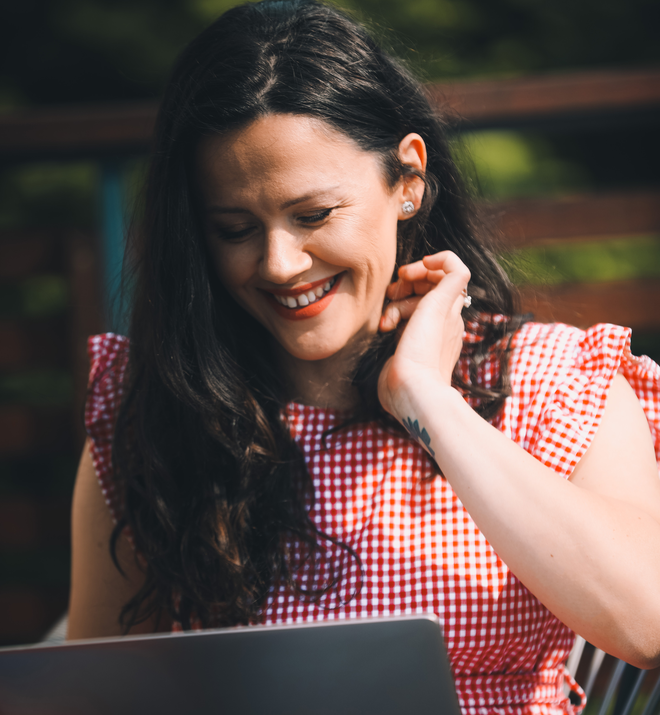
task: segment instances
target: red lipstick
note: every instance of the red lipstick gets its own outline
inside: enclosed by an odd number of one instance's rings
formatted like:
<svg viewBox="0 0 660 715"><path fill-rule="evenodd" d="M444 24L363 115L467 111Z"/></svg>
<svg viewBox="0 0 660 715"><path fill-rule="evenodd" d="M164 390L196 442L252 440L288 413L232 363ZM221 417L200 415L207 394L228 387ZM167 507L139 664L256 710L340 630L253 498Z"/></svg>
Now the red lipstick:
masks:
<svg viewBox="0 0 660 715"><path fill-rule="evenodd" d="M340 284L343 273L337 276L333 285L328 292L321 298L307 306L295 308L289 308L284 306L277 301L273 294L295 297L314 288L327 282L327 278L293 290L284 290L270 291L266 292L272 306L278 315L288 320L302 320L314 317L326 309L332 300Z"/></svg>
<svg viewBox="0 0 660 715"><path fill-rule="evenodd" d="M333 279L333 277L327 277L317 281L299 286L293 289L276 289L267 291L268 293L285 297L296 297L311 290L313 290Z"/></svg>

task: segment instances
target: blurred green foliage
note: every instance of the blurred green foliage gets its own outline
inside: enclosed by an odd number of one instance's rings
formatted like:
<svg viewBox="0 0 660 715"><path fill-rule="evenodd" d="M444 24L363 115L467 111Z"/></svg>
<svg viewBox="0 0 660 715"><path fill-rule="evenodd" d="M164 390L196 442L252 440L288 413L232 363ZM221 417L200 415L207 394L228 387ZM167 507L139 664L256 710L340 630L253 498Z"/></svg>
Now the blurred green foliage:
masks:
<svg viewBox="0 0 660 715"><path fill-rule="evenodd" d="M619 67L660 62L660 48L655 32L660 23L660 4L652 0L560 0L551 3L533 0L357 0L337 0L339 4L367 23L383 42L406 60L425 79L496 77L572 69ZM23 106L156 99L161 93L174 59L187 42L221 13L236 4L234 0L27 0L0 5L0 111ZM490 132L466 138L465 145L472 153L476 170L473 183L487 197L565 192L586 188L620 188L657 181L654 170L660 150L657 127L637 127L630 131L581 131L554 136ZM0 169L0 228L28 224L94 226L98 220L98 171L93 165L41 165Z"/></svg>
<svg viewBox="0 0 660 715"><path fill-rule="evenodd" d="M382 41L400 55L426 80L510 76L528 73L658 63L660 55L655 29L660 25L660 5L654 0L558 0L552 3L535 0L355 0L337 0L339 4L367 23ZM3 3L0 9L0 110L26 106L158 98L175 58L188 41L221 13L236 4L234 0L24 0L20 3ZM578 188L627 186L653 178L650 162L635 157L660 154L655 127L632 131L627 138L612 132L577 132L559 137L488 133L465 141L474 154L479 186L485 195L494 198L515 194L570 191ZM63 224L93 226L97 219L96 193L99 178L91 165L51 166L40 165L0 171L0 226Z"/></svg>
<svg viewBox="0 0 660 715"><path fill-rule="evenodd" d="M509 131L486 131L465 134L453 140L454 155L468 183L477 195L493 200L502 199L512 196L528 196L536 194L558 194L585 189L593 183L587 167L579 163L557 155L552 144L546 137Z"/></svg>
<svg viewBox="0 0 660 715"><path fill-rule="evenodd" d="M28 224L32 226L93 226L96 220L99 172L97 165L86 163L31 163L6 168L0 172L0 229Z"/></svg>
<svg viewBox="0 0 660 715"><path fill-rule="evenodd" d="M653 63L660 61L660 46L654 34L660 18L660 4L646 0L557 0L552 3L535 0L341 0L337 2L368 24L379 39L405 59L425 79L508 76L526 73ZM121 101L159 97L176 54L196 33L236 2L232 0L26 0L21 3L5 3L0 10L0 108L96 101ZM566 132L560 135L498 131L465 134L455 141L455 155L475 193L490 199L658 184L655 169L660 158L660 144L655 126ZM91 164L29 164L0 170L0 227L77 225L89 228L98 224L99 168ZM639 274L634 271L657 271L658 253L646 244L625 245L610 242L597 248L539 249L518 257L511 266L518 281L536 277L547 282L587 277L593 281ZM12 305L30 315L39 314L41 304L56 312L63 304L62 286L42 282L0 292L0 310ZM128 171L129 205L134 203L144 168L138 161Z"/></svg>
<svg viewBox="0 0 660 715"><path fill-rule="evenodd" d="M400 55L426 80L510 76L528 73L656 63L660 60L656 29L660 24L660 3L649 0L475 0L337 0L339 4L367 23L382 42ZM20 3L4 3L0 9L0 109L95 101L126 101L159 97L176 55L191 38L225 10L236 4L233 0L25 0ZM476 194L490 199L658 184L655 169L660 158L659 134L653 126L575 131L556 135L499 131L465 134L455 142L455 154ZM25 225L94 227L98 222L98 168L91 164L33 164L0 170L0 228ZM629 246L611 241L597 248L537 249L515 259L512 270L517 280L605 279L656 272L660 261L653 241ZM12 305L34 316L48 303L55 312L63 306L62 288L46 282L0 292L0 310ZM138 163L130 170L129 204L136 195L143 167Z"/></svg>
<svg viewBox="0 0 660 715"><path fill-rule="evenodd" d="M503 256L503 261L515 282L520 285L529 284L553 285L565 282L597 282L638 278L660 278L660 236L624 238L562 245L539 246Z"/></svg>
<svg viewBox="0 0 660 715"><path fill-rule="evenodd" d="M565 69L653 63L660 59L657 28L660 24L660 7L653 0L438 0L342 0L338 3L372 25L373 29L428 78L507 75ZM0 18L0 102L4 107L87 101L114 101L159 96L175 56L190 39L219 14L237 3L227 0L26 0L1 3Z"/></svg>
<svg viewBox="0 0 660 715"><path fill-rule="evenodd" d="M425 81L501 77L567 70L657 64L660 60L657 28L660 24L660 4L652 0L341 0L340 4L368 24L381 43L393 50ZM171 65L185 44L235 0L9 0L0 4L0 112L62 104L156 100L163 91ZM656 126L566 132L560 135L531 132L482 132L454 138L454 153L475 195L492 199L656 184L660 150ZM97 228L99 223L100 168L92 163L70 162L0 166L0 230L27 226ZM591 245L535 248L502 258L516 282L554 283L566 280L603 280L660 274L660 240L646 236L631 243L620 240ZM69 497L78 458L71 454L31 456L0 460L0 497L27 497L46 503ZM64 595L68 586L69 558L66 546L55 543L39 549L0 550L0 585L19 585L50 593L59 588ZM63 275L42 275L0 286L0 319L38 319L65 314L71 305L68 287ZM67 408L74 397L70 372L33 369L0 375L0 406L16 403L44 410ZM127 204L132 207L139 195L145 161L138 159L125 165ZM634 335L633 351L660 357L660 338L656 335Z"/></svg>
<svg viewBox="0 0 660 715"><path fill-rule="evenodd" d="M660 24L660 4L653 0L337 0L366 24L383 44L397 53L425 81L502 77L569 70L647 65L660 62L657 28ZM234 0L8 0L0 4L0 112L64 104L156 100L163 91L171 65L186 43L221 13L236 4ZM453 140L455 156L475 194L495 201L506 197L657 185L656 168L660 162L660 134L653 125L553 133L500 131L465 134ZM99 221L100 167L91 163L72 162L0 166L0 230L29 226L97 228ZM567 280L599 280L660 275L660 239L652 237L570 246L537 248L502 257L516 282L554 283ZM69 495L75 470L75 454L0 460L0 497L20 495L47 501ZM40 318L65 314L71 303L64 276L43 275L0 286L0 318ZM65 591L68 583L68 554L65 547L52 546L36 551L0 551L0 584L18 584ZM0 404L19 403L45 409L57 409L72 404L72 375L60 370L26 370L0 376ZM127 202L132 207L139 194L145 161L137 159L125 166ZM633 351L660 357L660 338L656 335L634 335Z"/></svg>
<svg viewBox="0 0 660 715"><path fill-rule="evenodd" d="M40 274L19 282L0 284L0 317L7 318L22 316L29 318L40 318L58 314L68 306L69 295L68 286L65 278L61 275Z"/></svg>
<svg viewBox="0 0 660 715"><path fill-rule="evenodd" d="M28 405L49 406L69 406L73 390L72 377L69 373L59 370L34 370L24 372L5 374L0 374L0 404L17 403Z"/></svg>

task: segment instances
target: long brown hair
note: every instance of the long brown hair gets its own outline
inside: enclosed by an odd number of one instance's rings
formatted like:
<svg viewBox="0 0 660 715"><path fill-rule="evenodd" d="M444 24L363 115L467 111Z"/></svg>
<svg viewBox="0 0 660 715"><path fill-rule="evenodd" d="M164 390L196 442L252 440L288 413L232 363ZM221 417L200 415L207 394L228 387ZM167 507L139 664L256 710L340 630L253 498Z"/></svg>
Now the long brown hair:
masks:
<svg viewBox="0 0 660 715"><path fill-rule="evenodd" d="M112 540L128 524L145 565L146 583L121 613L127 627L160 609L189 628L194 614L204 625L249 623L259 620L261 606L270 589L282 582L293 584L298 567L319 564L330 541L308 517L314 491L303 460L281 417L287 395L267 357L270 335L229 297L210 269L196 205L193 157L200 138L245 125L260 116L276 113L302 114L320 118L355 141L363 150L379 154L392 187L410 170L396 158L399 141L413 130L424 138L428 152L425 199L416 217L401 224L398 242L398 266L446 248L456 252L472 271L473 307L464 314L478 325L481 339L465 349L469 378L456 374L456 381L487 419L496 414L506 395L505 339L515 330L513 290L485 242L449 151L443 120L430 105L421 85L397 62L379 48L364 29L333 7L306 0L267 0L230 9L187 47L175 67L159 114L147 186L144 218L131 243L133 306L130 330L130 357L123 405L115 428L113 464L125 511ZM352 420L378 420L400 430L379 406L375 385L382 365L396 347L396 335L378 336L362 357L354 379L362 401ZM479 384L477 366L487 354L502 358L499 383L487 389ZM312 599L336 584L341 572L311 583L306 595ZM294 542L299 561L291 556Z"/></svg>

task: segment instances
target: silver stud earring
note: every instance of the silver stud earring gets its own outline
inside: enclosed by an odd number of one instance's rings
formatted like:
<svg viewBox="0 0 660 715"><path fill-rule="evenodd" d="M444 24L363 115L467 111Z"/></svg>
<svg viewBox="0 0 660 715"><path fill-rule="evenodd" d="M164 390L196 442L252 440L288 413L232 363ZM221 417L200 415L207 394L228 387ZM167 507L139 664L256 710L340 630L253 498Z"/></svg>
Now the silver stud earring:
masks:
<svg viewBox="0 0 660 715"><path fill-rule="evenodd" d="M402 212L405 214L411 214L415 211L415 207L413 202L409 200L406 200L402 205Z"/></svg>

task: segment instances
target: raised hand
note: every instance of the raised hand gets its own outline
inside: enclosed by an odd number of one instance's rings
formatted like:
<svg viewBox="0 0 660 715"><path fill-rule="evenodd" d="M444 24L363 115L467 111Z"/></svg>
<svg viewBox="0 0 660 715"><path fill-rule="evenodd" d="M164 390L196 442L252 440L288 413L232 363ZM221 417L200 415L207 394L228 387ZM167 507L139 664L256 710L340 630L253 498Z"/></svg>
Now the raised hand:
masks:
<svg viewBox="0 0 660 715"><path fill-rule="evenodd" d="M461 352L464 327L461 311L464 306L464 291L470 278L470 271L455 253L444 251L400 268L397 281L388 287L386 296L390 299L381 316L380 330L384 332L400 328L402 333L395 353L385 365L379 378L379 398L384 408L397 417L396 403L402 391L429 389L429 382L451 386L451 375Z"/></svg>

